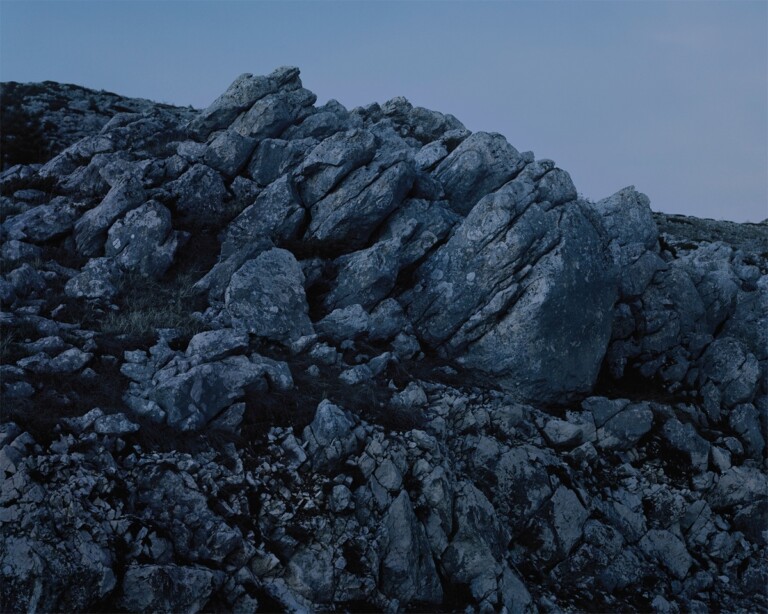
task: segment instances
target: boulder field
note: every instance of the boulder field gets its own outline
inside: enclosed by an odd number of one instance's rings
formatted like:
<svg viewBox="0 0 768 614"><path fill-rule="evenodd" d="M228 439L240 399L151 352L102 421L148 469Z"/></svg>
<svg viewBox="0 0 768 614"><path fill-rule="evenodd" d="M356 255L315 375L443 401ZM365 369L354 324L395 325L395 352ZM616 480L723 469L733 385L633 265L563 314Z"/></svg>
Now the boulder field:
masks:
<svg viewBox="0 0 768 614"><path fill-rule="evenodd" d="M4 85L4 105L15 110L0 172L0 384L0 611L357 611L658 612L768 610L768 224L739 224L653 213L647 197L631 186L595 203L579 195L566 170L513 147L501 134L469 131L453 116L413 106L404 97L349 110L332 100L319 107L292 66L264 76L242 75L202 112L53 83Z"/></svg>

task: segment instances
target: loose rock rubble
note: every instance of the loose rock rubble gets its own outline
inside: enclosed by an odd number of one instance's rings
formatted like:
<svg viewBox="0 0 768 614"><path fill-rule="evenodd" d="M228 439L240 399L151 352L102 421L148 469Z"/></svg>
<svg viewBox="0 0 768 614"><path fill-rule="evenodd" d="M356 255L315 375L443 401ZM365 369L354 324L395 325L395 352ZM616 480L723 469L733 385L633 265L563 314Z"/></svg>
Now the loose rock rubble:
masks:
<svg viewBox="0 0 768 614"><path fill-rule="evenodd" d="M768 225L739 225L651 213L647 197L630 187L596 203L580 198L566 171L515 148L498 134L468 132L456 118L414 106L402 98L349 111L334 100L318 107L293 67L264 76L241 75L206 111L182 109L54 84L14 85L22 101L59 125L46 160L5 168L0 176L0 296L2 335L0 450L0 611L508 611L761 611L768 608L768 447Z"/></svg>

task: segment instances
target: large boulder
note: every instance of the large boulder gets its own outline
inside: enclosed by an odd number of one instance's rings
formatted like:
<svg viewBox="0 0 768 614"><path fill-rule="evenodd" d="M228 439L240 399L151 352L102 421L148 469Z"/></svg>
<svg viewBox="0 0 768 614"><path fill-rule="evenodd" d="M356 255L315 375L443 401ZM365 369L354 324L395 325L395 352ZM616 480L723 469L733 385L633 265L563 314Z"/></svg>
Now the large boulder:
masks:
<svg viewBox="0 0 768 614"><path fill-rule="evenodd" d="M539 200L544 194L556 202L571 195L568 186L557 193L540 189L545 177L559 169L548 170L545 164L541 175L526 173L480 200L446 242L417 269L415 287L404 295L407 311L418 335L429 345L467 365L494 374L502 384L529 399L554 401L575 393L587 393L595 381L610 338L613 305L617 297L617 280L601 227L587 207L576 201L557 207L549 200Z"/></svg>

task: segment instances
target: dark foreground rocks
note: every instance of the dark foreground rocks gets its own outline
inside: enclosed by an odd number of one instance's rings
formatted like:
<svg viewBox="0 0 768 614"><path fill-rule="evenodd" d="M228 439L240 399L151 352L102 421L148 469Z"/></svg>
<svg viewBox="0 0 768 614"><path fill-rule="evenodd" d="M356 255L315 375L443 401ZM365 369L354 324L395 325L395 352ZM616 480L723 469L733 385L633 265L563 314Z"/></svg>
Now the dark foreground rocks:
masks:
<svg viewBox="0 0 768 614"><path fill-rule="evenodd" d="M65 105L51 110L52 85L17 86L25 105L62 124L48 160L8 168L0 175L2 408L0 442L0 611L298 611L313 610L628 611L758 611L768 608L768 478L766 471L768 404L768 228L652 214L647 197L630 187L596 203L580 198L565 170L517 150L498 134L468 132L455 117L412 106L402 98L349 111L335 101L318 106L293 67L262 77L243 75L202 113L134 100L119 108L110 95L64 87ZM76 112L100 115L74 132L62 118Z"/></svg>

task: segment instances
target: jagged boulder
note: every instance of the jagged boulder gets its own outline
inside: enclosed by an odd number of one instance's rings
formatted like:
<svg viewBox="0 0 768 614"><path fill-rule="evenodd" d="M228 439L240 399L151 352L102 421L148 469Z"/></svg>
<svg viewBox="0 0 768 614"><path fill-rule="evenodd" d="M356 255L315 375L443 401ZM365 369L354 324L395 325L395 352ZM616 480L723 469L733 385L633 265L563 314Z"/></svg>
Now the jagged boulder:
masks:
<svg viewBox="0 0 768 614"><path fill-rule="evenodd" d="M130 211L110 228L105 248L106 256L112 258L123 270L135 272L146 277L157 278L161 277L171 265L176 251L179 245L180 234L172 229L171 212L159 203L151 201Z"/></svg>
<svg viewBox="0 0 768 614"><path fill-rule="evenodd" d="M308 316L308 307L303 285L304 277L300 267L291 253L285 250L274 248L245 263L233 274L225 295L225 308L231 317L234 327L273 340L287 343L314 332Z"/></svg>
<svg viewBox="0 0 768 614"><path fill-rule="evenodd" d="M500 381L526 398L556 400L573 393L587 392L595 382L611 333L611 310L617 297L617 277L606 253L603 232L586 207L575 201L564 207L553 207L551 201L539 201L539 185L543 176L525 174L480 200L454 232L448 241L417 270L415 287L404 294L408 314L419 336L428 344L468 365L496 375ZM568 189L550 197L557 201L570 195Z"/></svg>

